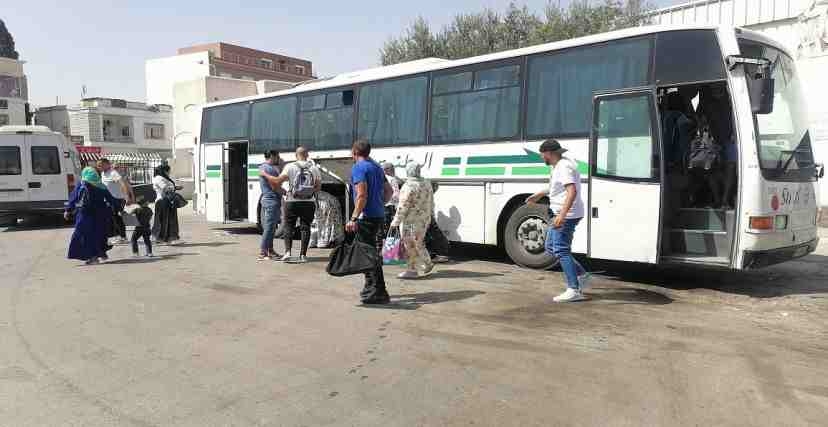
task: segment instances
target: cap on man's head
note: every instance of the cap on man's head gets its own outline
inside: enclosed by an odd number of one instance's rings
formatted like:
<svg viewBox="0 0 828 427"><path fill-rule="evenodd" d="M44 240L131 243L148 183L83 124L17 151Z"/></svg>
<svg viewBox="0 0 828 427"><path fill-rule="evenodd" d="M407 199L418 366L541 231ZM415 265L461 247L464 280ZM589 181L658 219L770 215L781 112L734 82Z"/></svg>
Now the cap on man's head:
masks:
<svg viewBox="0 0 828 427"><path fill-rule="evenodd" d="M539 149L540 153L547 152L551 152L555 153L562 154L568 150L562 147L558 141L554 139L546 139L541 145Z"/></svg>

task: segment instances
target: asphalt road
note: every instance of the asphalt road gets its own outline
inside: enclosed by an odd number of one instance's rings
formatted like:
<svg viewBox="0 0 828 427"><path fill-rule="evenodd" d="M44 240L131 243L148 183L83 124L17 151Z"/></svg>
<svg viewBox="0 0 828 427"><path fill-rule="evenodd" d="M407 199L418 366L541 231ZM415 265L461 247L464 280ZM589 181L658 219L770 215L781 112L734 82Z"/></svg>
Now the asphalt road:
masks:
<svg viewBox="0 0 828 427"><path fill-rule="evenodd" d="M429 280L402 283L389 280L394 304L388 308L365 308L358 305L359 278L334 279L324 274L325 251L313 251L310 265L292 265L255 261L258 236L237 227L219 227L188 216L181 219L186 245L158 247L156 260L130 259L128 247L117 246L109 263L89 268L64 258L71 228L24 224L0 232L0 426L246 426L250 425L363 426L588 426L825 425L828 414L828 246L801 260L745 274L591 264L599 271L590 302L566 305L548 302L564 287L559 273L528 271L509 264L493 249L460 248L458 263L445 265Z"/></svg>

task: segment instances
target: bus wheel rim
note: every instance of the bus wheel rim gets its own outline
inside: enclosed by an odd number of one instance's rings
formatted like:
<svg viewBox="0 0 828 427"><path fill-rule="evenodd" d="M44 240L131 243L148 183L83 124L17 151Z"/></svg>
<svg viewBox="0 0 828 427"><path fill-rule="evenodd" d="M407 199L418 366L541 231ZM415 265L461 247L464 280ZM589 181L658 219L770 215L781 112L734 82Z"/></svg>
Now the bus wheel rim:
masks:
<svg viewBox="0 0 828 427"><path fill-rule="evenodd" d="M544 252L545 236L547 224L545 220L537 216L528 216L518 226L516 232L516 238L525 251L532 254L538 254Z"/></svg>

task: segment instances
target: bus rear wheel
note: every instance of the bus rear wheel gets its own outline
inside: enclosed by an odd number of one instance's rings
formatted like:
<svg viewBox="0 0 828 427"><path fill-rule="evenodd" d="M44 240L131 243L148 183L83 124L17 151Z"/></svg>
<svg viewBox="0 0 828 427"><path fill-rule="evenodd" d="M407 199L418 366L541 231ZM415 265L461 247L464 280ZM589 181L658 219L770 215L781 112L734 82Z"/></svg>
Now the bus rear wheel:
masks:
<svg viewBox="0 0 828 427"><path fill-rule="evenodd" d="M557 258L545 252L545 242L548 217L546 205L527 205L518 206L511 214L503 232L504 247L509 257L517 264L525 267L537 269L548 269L558 264Z"/></svg>

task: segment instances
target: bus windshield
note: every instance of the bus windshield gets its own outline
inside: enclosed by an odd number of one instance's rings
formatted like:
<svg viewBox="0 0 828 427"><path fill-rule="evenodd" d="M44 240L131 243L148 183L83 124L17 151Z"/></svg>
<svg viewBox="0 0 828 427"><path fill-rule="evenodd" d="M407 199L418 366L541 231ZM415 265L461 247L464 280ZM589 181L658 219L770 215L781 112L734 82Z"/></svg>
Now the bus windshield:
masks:
<svg viewBox="0 0 828 427"><path fill-rule="evenodd" d="M800 80L796 72L793 61L790 57L773 47L742 39L740 46L742 55L768 59L771 63L771 75L774 80L774 99L772 112L768 114L754 114L754 119L757 130L760 166L766 179L782 181L811 181L815 179L815 165L808 128L808 116L800 86Z"/></svg>

